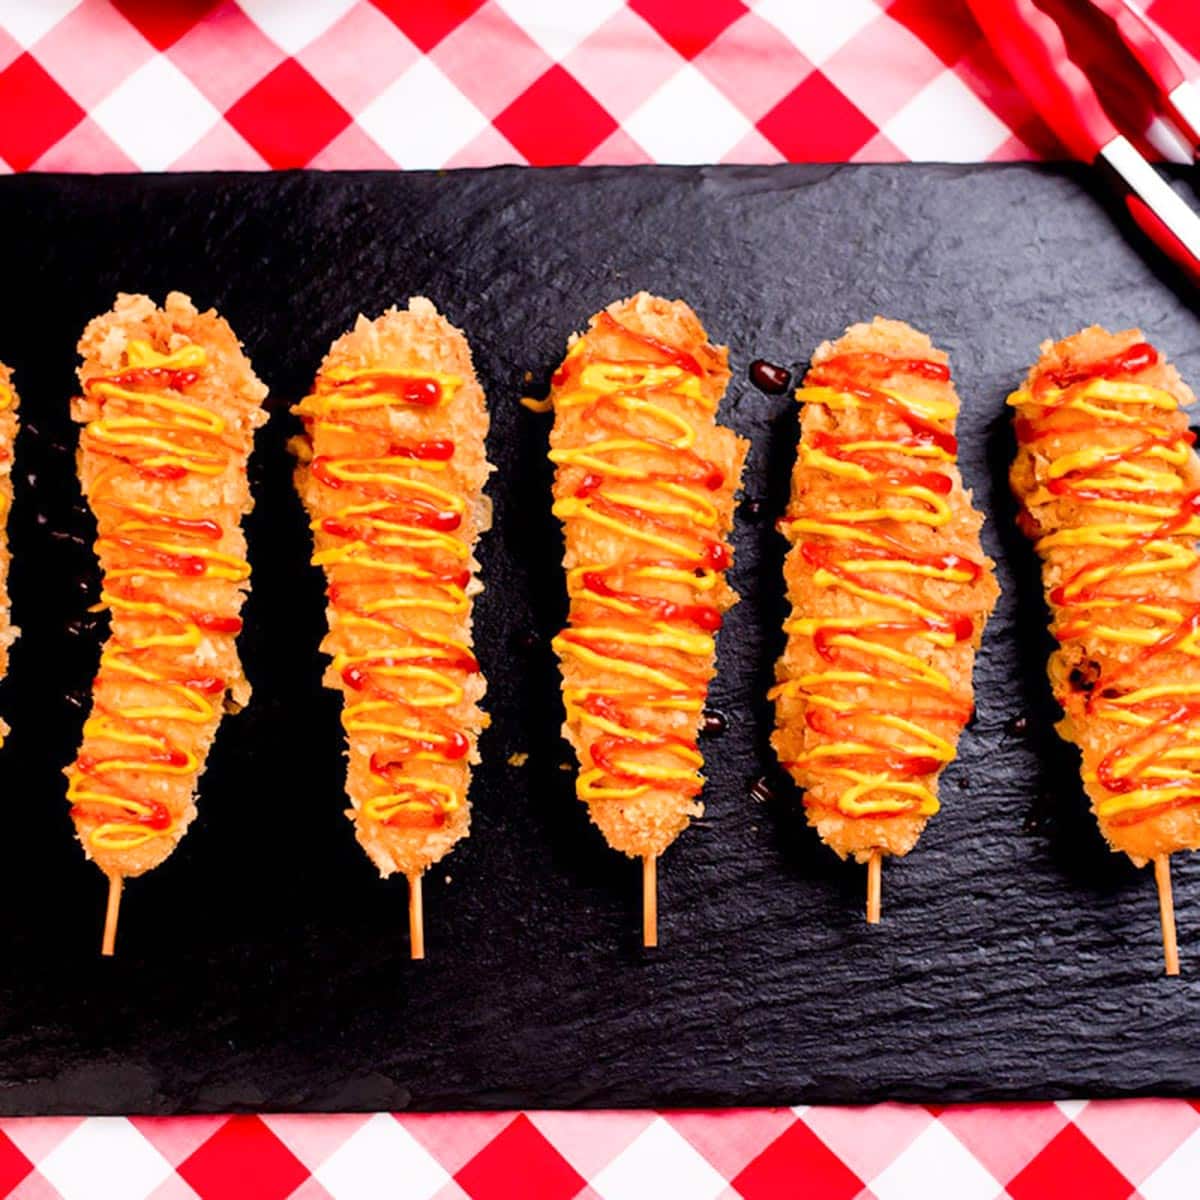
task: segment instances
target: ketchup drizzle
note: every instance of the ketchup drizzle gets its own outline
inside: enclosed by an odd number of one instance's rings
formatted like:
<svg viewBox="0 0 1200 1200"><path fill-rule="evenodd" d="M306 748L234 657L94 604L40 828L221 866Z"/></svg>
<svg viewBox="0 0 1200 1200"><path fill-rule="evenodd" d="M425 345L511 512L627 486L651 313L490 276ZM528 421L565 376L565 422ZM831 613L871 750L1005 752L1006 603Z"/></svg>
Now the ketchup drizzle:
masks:
<svg viewBox="0 0 1200 1200"><path fill-rule="evenodd" d="M1066 711L1082 721L1106 721L1117 713L1129 714L1140 722L1097 761L1096 780L1109 795L1098 800L1098 810L1111 826L1128 827L1200 802L1200 780L1190 766L1173 767L1167 755L1187 728L1200 721L1200 698L1168 690L1131 700L1124 699L1150 685L1134 682L1153 661L1156 677L1168 684L1182 675L1171 666L1172 655L1183 655L1180 666L1193 661L1181 647L1200 630L1200 600L1180 600L1150 576L1131 576L1129 570L1146 559L1155 544L1183 542L1192 555L1190 566L1164 560L1163 572L1194 569L1200 492L1162 486L1131 491L1121 487L1121 470L1150 462L1166 475L1179 468L1165 467L1155 452L1171 454L1194 445L1195 437L1182 412L1154 409L1137 426L1088 414L1089 420L1075 418L1073 404L1091 382L1136 377L1162 361L1155 347L1142 341L1090 364L1069 362L1036 378L1029 412L1021 412L1015 425L1020 445L1027 446L1055 436L1116 434L1133 435L1128 442L1046 483L1055 499L1072 504L1064 529L1085 529L1091 520L1108 521L1128 503L1168 510L1159 519L1134 511L1133 521L1151 524L1139 530L1136 525L1113 546L1087 546L1084 560L1047 594L1055 610L1054 634L1064 648L1078 643L1086 656L1095 624L1153 630L1157 636L1122 659L1097 650L1105 662L1084 659L1097 670L1089 687L1068 684L1057 696ZM1125 809L1111 800L1134 793L1164 793L1162 801ZM1145 400L1092 397L1089 404L1119 414L1122 404L1138 408ZM1136 613L1139 607L1173 611L1173 620Z"/></svg>
<svg viewBox="0 0 1200 1200"><path fill-rule="evenodd" d="M954 644L970 641L976 634L976 616L968 609L931 612L906 580L931 575L963 589L973 588L983 576L984 564L955 553L928 553L913 541L903 512L929 516L936 527L950 518L935 506L954 490L951 473L929 464L929 450L953 460L958 444L951 428L916 411L890 389L906 377L944 385L951 375L943 362L850 351L814 364L798 397L809 404L825 404L824 388L877 415L878 431L868 436L807 429L802 444L833 461L828 467L818 459L796 471L830 476L826 488L836 487L841 504L827 509L809 499L783 523L805 565L853 598L869 597L891 609L895 618L862 624L832 618L817 618L810 633L792 632L791 638L808 638L827 671L814 674L808 683L785 680L775 690L782 724L789 720L788 696L801 698L804 725L815 735L802 757L784 763L808 790L808 807L834 807L843 817L882 820L937 810L932 786L947 759L919 748L921 741L884 723L895 714L918 726L934 722L952 726L952 737L971 717L974 705L940 676L930 677L893 656L915 638L940 637ZM842 796L860 779L874 780L853 807L843 805ZM835 780L836 799L814 797L812 784L819 779ZM792 522L800 517L838 532L790 532ZM888 789L887 780L922 783L918 796ZM896 583L884 583L872 568L894 565ZM896 455L921 456L920 466L896 462ZM887 441L887 453L858 443ZM880 511L873 521L860 518L863 509ZM844 673L871 684L843 682ZM843 475L836 470L841 463L854 470Z"/></svg>

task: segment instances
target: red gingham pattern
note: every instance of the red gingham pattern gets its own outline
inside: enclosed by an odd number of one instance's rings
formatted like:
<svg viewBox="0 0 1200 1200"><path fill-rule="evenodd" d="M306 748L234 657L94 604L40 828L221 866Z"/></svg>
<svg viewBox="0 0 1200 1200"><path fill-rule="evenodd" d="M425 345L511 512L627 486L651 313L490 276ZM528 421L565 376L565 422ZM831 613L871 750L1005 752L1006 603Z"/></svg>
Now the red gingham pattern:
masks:
<svg viewBox="0 0 1200 1200"><path fill-rule="evenodd" d="M1056 144L983 43L960 0L265 0L0 0L0 171L431 167L512 164L755 161L1017 160L1059 153ZM0 1195L63 1200L241 1200L462 1199L714 1200L718 1197L906 1200L1181 1199L1200 1195L1200 1112L1189 1102L1137 1101L930 1108L888 1105L861 1110L830 1107L746 1111L32 1119L0 1121ZM1146 7L1194 79L1200 74L1200 4L1195 0L1150 0Z"/></svg>
<svg viewBox="0 0 1200 1200"><path fill-rule="evenodd" d="M436 167L488 164L942 160L980 161L1055 154L1056 144L986 47L960 0L313 0L0 0L0 171ZM1147 8L1193 77L1200 75L1200 7L1195 0L1150 0Z"/></svg>
<svg viewBox="0 0 1200 1200"><path fill-rule="evenodd" d="M1191 1103L1150 1100L949 1107L882 1105L865 1109L826 1107L705 1112L563 1112L144 1118L49 1118L0 1121L0 1190L22 1200L286 1200L367 1200L378 1196L409 1200L736 1200L1069 1200L1191 1200L1200 1186L1200 1114Z"/></svg>

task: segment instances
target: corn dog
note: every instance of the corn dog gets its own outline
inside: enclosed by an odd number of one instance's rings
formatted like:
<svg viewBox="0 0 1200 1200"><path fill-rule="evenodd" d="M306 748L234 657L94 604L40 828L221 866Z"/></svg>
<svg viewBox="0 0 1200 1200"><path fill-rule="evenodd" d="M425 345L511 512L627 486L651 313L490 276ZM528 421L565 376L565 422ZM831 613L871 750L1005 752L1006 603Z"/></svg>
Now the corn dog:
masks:
<svg viewBox="0 0 1200 1200"><path fill-rule="evenodd" d="M12 470L14 458L14 442L19 429L19 398L13 385L10 369L0 362L0 679L7 674L10 648L21 631L12 624L8 580L11 558L7 532L7 523L13 500ZM0 746L9 733L8 724L0 719Z"/></svg>
<svg viewBox="0 0 1200 1200"><path fill-rule="evenodd" d="M644 861L645 942L656 938L655 874L657 858L701 810L702 760L696 741L709 682L715 673L715 634L736 596L723 577L733 558L725 538L732 526L734 498L748 444L714 420L729 378L726 349L713 345L688 305L641 293L592 317L587 333L573 338L565 360L554 377L551 399L555 413L550 458L556 465L553 511L564 524L569 624L553 642L561 667L566 719L563 731L580 761L576 790L611 847Z"/></svg>
<svg viewBox="0 0 1200 1200"><path fill-rule="evenodd" d="M342 720L349 742L348 795L357 839L384 877L399 871L409 879L412 954L423 957L420 876L468 834L470 765L479 761L476 741L487 720L478 705L486 687L471 646L472 597L480 591L474 554L476 539L491 523L491 503L481 492L491 469L485 454L488 414L465 337L424 298L413 298L407 311L391 310L372 322L361 316L355 328L332 344L310 395L294 409L306 426L298 449L297 487L311 517L316 551L312 562L326 571L329 630L321 649L332 657L324 681L344 695Z"/></svg>
<svg viewBox="0 0 1200 1200"><path fill-rule="evenodd" d="M212 311L199 313L187 296L171 292L160 310L146 296L120 295L111 311L89 322L79 343L81 395L72 403L72 418L82 425L77 461L79 478L98 525L96 550L104 576L100 604L109 611L112 627L103 649L78 756L66 770L71 813L84 852L108 877L110 883L103 952L112 954L122 880L154 868L172 852L196 814L195 789L224 710L244 707L251 693L234 645L250 574L240 520L252 507L246 469L266 393L227 322Z"/></svg>
<svg viewBox="0 0 1200 1200"><path fill-rule="evenodd" d="M938 806L938 778L955 754L958 735L973 711L972 668L985 623L998 595L991 561L980 548L981 514L974 509L957 469L954 429L959 406L946 357L925 335L900 322L877 318L818 348L797 399L802 403L801 436L789 508L781 527L792 544L783 569L793 613L785 624L786 649L777 666L775 751L804 792L808 820L837 855L868 863L868 921L878 920L881 856L908 854Z"/></svg>
<svg viewBox="0 0 1200 1200"><path fill-rule="evenodd" d="M1018 451L1009 479L1022 508L1019 522L1042 558L1043 581L1057 644L1048 665L1053 692L1065 714L1056 729L1082 753L1082 778L1101 832L1112 850L1123 852L1139 867L1154 860L1163 908L1164 946L1169 974L1178 970L1167 856L1179 850L1200 848L1200 635L1200 465L1183 408L1195 398L1178 373L1136 329L1116 334L1093 326L1060 342L1042 344L1041 356L1009 403L1015 410Z"/></svg>

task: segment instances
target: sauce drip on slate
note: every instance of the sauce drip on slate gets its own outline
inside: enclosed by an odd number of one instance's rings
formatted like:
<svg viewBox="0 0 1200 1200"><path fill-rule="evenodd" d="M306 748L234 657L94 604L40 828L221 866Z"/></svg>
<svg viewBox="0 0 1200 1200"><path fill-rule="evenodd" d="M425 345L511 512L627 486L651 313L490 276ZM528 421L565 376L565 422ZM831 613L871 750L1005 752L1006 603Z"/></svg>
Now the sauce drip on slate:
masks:
<svg viewBox="0 0 1200 1200"><path fill-rule="evenodd" d="M1015 428L1021 445L1029 446L1057 436L1087 433L1087 443L1050 463L1046 487L1051 495L1071 505L1067 526L1038 540L1039 552L1062 547L1086 552L1078 566L1048 593L1055 610L1054 634L1062 647L1080 646L1086 665L1073 670L1057 698L1066 712L1089 722L1109 722L1116 736L1114 745L1097 764L1094 777L1107 793L1096 804L1097 815L1117 825L1132 825L1168 810L1200 803L1200 683L1190 681L1200 649L1200 601L1194 599L1200 528L1200 491L1187 490L1184 473L1195 439L1174 396L1162 389L1117 377L1137 375L1160 362L1155 348L1140 342L1107 359L1041 376L1033 391L1016 391L1008 402L1019 410ZM1103 668L1086 654L1088 645L1113 648L1112 661ZM1131 683L1128 678L1151 664L1155 683Z"/></svg>
<svg viewBox="0 0 1200 1200"><path fill-rule="evenodd" d="M190 476L215 478L227 470L231 459L224 418L186 396L207 365L204 348L192 344L162 355L145 342L131 341L126 349L127 369L88 380L84 392L99 404L100 412L83 430L89 453L112 461L110 470L97 476L91 495L93 508L110 510L116 520L105 522L95 547L106 567L100 603L114 614L114 628L102 652L96 684L111 683L125 702L109 707L97 700L84 727L84 738L113 748L100 753L80 753L69 772L68 796L74 817L99 820L88 836L91 845L112 850L132 849L173 830L173 815L155 795L154 776L195 774L200 760L172 732L178 725L205 724L218 718L227 681L179 663L180 652L196 651L208 634L237 634L242 619L161 599L150 581L170 581L172 598L188 594L177 585L195 582L198 596L212 580L242 581L251 571L244 559L216 549L225 531L203 511L188 507L183 488L168 509L108 495L113 474L130 470L146 481L181 481Z"/></svg>
<svg viewBox="0 0 1200 1200"><path fill-rule="evenodd" d="M791 382L791 374L787 369L762 359L757 359L751 362L749 369L749 376L755 387L766 394L782 394L786 392Z"/></svg>
<svg viewBox="0 0 1200 1200"><path fill-rule="evenodd" d="M944 673L926 662L911 641L945 647L974 637L975 619L965 611L931 609L908 580L932 579L970 587L980 578L983 564L958 555L923 553L912 535L918 528L939 529L953 519L947 499L954 481L941 466L954 463L958 445L952 431L956 407L947 401L905 399L883 384L903 374L938 382L949 381L949 369L942 363L862 352L842 354L814 366L796 396L803 404L822 406L832 414L855 409L873 411L880 432L870 440L821 432L801 439L801 463L828 477L843 505L783 520L782 526L812 569L812 586L843 592L851 612L865 600L890 611L867 619L793 618L784 625L786 633L808 637L824 668L778 684L771 695L803 695L808 728L828 739L785 765L842 780L835 808L846 817L879 819L905 814L933 815L939 807L934 788L937 773L955 756L954 743L926 728L926 722L950 722L960 731L972 715L973 704Z"/></svg>
<svg viewBox="0 0 1200 1200"><path fill-rule="evenodd" d="M436 828L464 803L460 788L430 775L424 764L461 761L470 753L471 740L444 712L463 702L465 679L480 668L469 646L421 627L423 613L463 613L469 604L470 550L459 532L466 514L466 500L439 480L456 452L451 439L399 440L378 424L362 422L361 414L382 410L431 409L448 403L462 382L458 376L429 372L335 369L319 374L312 393L295 407L315 444L318 427L355 435L355 453L313 457L309 470L322 487L345 495L345 504L312 524L336 544L313 555L312 563L328 570L331 625L354 632L356 642L370 642L373 631L380 635L378 648L334 655L332 665L346 692L342 723L347 733L376 735L382 744L370 756L369 771L377 791L361 805L365 817L394 827Z"/></svg>
<svg viewBox="0 0 1200 1200"><path fill-rule="evenodd" d="M577 407L599 437L580 446L550 452L556 465L580 467L583 474L572 495L560 498L553 508L559 518L583 520L640 548L631 560L583 563L568 572L569 626L553 642L558 653L620 680L616 685L566 688L567 715L598 732L590 747L591 763L577 775L577 793L582 800L631 799L653 789L696 795L701 789L703 760L694 737L646 729L638 710L668 710L700 716L704 705L708 668L723 615L707 598L733 559L727 542L715 535L720 513L711 496L727 483L720 468L696 451L697 426L661 401L668 396L708 415L717 407L702 387L707 372L693 355L629 329L604 312L597 326L630 346L630 357L615 361L597 356L587 338L578 340L555 376L555 408ZM656 594L664 582L689 598L670 602ZM630 433L631 419L642 432Z"/></svg>

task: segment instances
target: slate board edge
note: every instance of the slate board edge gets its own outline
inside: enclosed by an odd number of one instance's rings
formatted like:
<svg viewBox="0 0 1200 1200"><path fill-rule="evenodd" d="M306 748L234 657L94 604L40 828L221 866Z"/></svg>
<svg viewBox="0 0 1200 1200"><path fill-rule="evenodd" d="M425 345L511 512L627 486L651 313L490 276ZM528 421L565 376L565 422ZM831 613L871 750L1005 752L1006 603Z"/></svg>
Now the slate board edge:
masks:
<svg viewBox="0 0 1200 1200"><path fill-rule="evenodd" d="M640 168L566 168L549 173L578 178L609 176L623 177L628 173L665 175L682 179L711 178L744 182L753 187L775 172L758 167L701 169L665 166ZM867 1087L848 1095L844 1085L829 1085L814 1081L803 1090L802 1099L845 1102L851 1099L866 1101L887 1097L946 1101L948 1089L942 1088L927 1094L918 1087L892 1087L876 1094ZM1108 1090L1101 1080L1088 1081L1087 1094L1168 1094L1177 1090L1181 1094L1188 1094L1189 1080L1163 1078L1144 1087L1120 1087ZM646 1102L642 1099L624 1099L619 1088L599 1087L566 1102L572 1106L640 1106ZM511 1090L480 1090L471 1100L472 1106L495 1108L530 1106L528 1096ZM956 179L979 173L1024 172L1029 168L1014 165L994 166L949 164L944 166L921 167L917 170L943 173L945 178ZM736 1104L769 1102L796 1103L798 1096L748 1084L744 1090L730 1094L728 1102ZM839 165L813 168L808 172L814 183L845 171L871 170L882 175L895 173L898 178L915 169L905 165L882 168L858 168ZM1004 1083L991 1088L968 1085L969 1090L958 1098L1012 1098L1029 1096L1019 1085ZM711 1104L716 1096L711 1089L702 1093L674 1087L663 1100L653 1100L657 1105ZM165 187L172 188L180 184L212 182L212 176L199 175L182 177L169 175L160 177L140 177L152 185L159 178ZM188 1107L187 1111L258 1111L262 1106L227 1101L205 1110L203 1103ZM1082 180L1085 176L1084 169L1073 167L1054 167L1045 169ZM294 1106L296 1111L323 1110L330 1105L298 1099ZM369 179L377 175L388 176L395 173L338 173L327 173L334 178L349 176L358 179ZM1062 1089L1050 1088L1041 1094L1052 1096L1068 1096L1076 1089L1068 1087ZM510 168L488 168L468 175L486 176L508 172ZM4 1094L22 1091L18 1085L0 1090L0 1110L4 1107ZM104 1111L138 1111L136 1104L118 1105ZM404 1088L391 1094L398 1107L404 1107ZM160 1101L145 1111L175 1111ZM304 180L318 173L297 173L284 178ZM279 1104L271 1104L267 1110L286 1110L291 1106L285 1101ZM54 184L56 177L39 175L36 180ZM366 1103L365 1110L384 1106L375 1101ZM414 1109L427 1107L417 1101L408 1105ZM431 172L425 177L443 177L443 172ZM387 1092L385 1088L377 1094L381 1101ZM352 1102L345 1105L347 1112L355 1107ZM258 178L251 172L243 180ZM1 190L11 181L0 181ZM56 1107L53 1111L74 1111ZM79 177L65 177L74 181Z"/></svg>

